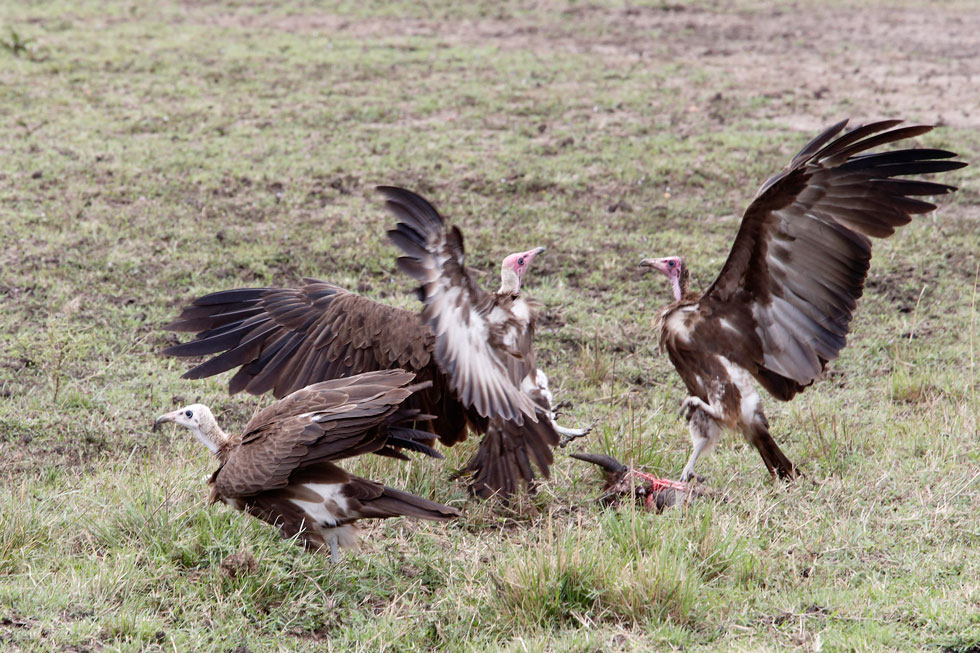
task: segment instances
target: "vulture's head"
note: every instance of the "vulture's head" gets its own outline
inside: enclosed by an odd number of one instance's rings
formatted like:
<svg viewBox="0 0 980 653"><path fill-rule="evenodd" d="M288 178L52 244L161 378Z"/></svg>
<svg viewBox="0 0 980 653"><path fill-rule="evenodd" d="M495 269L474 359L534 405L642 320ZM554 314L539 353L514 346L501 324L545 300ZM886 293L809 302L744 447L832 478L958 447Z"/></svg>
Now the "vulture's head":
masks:
<svg viewBox="0 0 980 653"><path fill-rule="evenodd" d="M663 258L654 258L644 259L640 261L639 266L642 269L651 269L659 271L667 277L671 284L674 294L676 300L680 300L687 291L688 283L689 273L682 258L677 256L672 256Z"/></svg>
<svg viewBox="0 0 980 653"><path fill-rule="evenodd" d="M524 274L530 266L531 261L539 254L546 250L542 246L523 252L514 253L509 255L503 260L501 270L501 287L498 292L501 294L510 294L515 295L519 292Z"/></svg>
<svg viewBox="0 0 980 653"><path fill-rule="evenodd" d="M188 429L213 453L217 453L220 447L228 438L218 426L212 413L207 406L200 404L193 404L160 416L155 420L154 429L167 422L171 422Z"/></svg>

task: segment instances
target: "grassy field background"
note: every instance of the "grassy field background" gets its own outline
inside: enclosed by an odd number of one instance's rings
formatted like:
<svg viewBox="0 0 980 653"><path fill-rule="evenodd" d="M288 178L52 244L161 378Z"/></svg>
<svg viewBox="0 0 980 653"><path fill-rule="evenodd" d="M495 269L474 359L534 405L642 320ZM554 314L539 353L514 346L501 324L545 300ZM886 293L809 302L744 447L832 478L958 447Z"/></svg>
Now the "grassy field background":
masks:
<svg viewBox="0 0 980 653"><path fill-rule="evenodd" d="M15 650L424 650L601 651L671 649L979 650L980 644L980 402L977 391L980 168L975 165L940 178L962 190L875 249L869 281L846 349L821 381L790 404L765 401L775 436L808 477L794 484L771 483L756 453L732 435L698 469L728 499L661 514L598 508L599 474L559 450L551 480L509 509L471 502L450 475L473 452L473 443L447 451L445 463L358 460L349 469L460 507L466 516L448 526L397 520L367 525L361 553L346 553L338 566L278 538L275 530L221 506L208 506L205 479L216 463L184 431L150 434L152 419L178 405L202 400L232 432L269 398L227 397L224 379L180 381L185 364L156 353L175 340L159 328L194 296L230 287L293 284L311 275L405 307L416 305L383 232L392 223L372 189L377 183L403 185L426 195L466 233L470 264L492 285L502 256L541 244L549 249L526 278L526 289L548 307L536 344L558 398L572 402L567 423L601 422L579 449L604 453L676 477L689 453L686 427L676 414L683 386L657 348L649 320L670 295L663 279L638 276L635 263L643 256L684 254L701 286L710 282L726 256L742 209L758 187L823 126L840 119L904 118L942 125L917 143L951 149L975 163L979 145L980 18L972 2L831 3L824 6L751 0L559 3L341 2L337 4L68 2L0 3L0 574L0 646Z"/></svg>

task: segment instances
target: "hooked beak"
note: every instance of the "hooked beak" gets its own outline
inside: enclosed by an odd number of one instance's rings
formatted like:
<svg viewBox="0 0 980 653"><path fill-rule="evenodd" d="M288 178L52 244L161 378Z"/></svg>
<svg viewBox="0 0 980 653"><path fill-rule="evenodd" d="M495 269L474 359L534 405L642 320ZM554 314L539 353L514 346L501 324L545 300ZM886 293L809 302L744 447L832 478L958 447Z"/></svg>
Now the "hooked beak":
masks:
<svg viewBox="0 0 980 653"><path fill-rule="evenodd" d="M649 269L657 270L662 273L666 273L666 268L663 259L646 258L640 261L638 266L640 270Z"/></svg>
<svg viewBox="0 0 980 653"><path fill-rule="evenodd" d="M544 247L538 247L528 251L523 254L529 264L533 258L542 253L546 251Z"/></svg>
<svg viewBox="0 0 980 653"><path fill-rule="evenodd" d="M176 411L159 416L155 421L153 428L154 432L158 430L162 424L169 422L174 422L176 417Z"/></svg>

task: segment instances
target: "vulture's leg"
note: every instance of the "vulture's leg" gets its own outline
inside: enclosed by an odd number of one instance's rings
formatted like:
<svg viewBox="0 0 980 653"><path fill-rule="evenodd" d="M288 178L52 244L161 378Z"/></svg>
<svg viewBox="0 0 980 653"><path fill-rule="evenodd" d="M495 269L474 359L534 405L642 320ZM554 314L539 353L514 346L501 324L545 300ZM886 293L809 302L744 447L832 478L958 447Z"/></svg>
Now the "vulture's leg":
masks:
<svg viewBox="0 0 980 653"><path fill-rule="evenodd" d="M560 408L571 405L567 402L563 401L553 405L553 395L549 389L547 375L540 369L536 369L534 379L529 374L522 382L522 389L533 397L537 403L547 410L547 415L555 429L563 437L558 446L564 447L573 440L588 435L593 429L597 422L595 419L589 427L574 429L559 426L556 421Z"/></svg>
<svg viewBox="0 0 980 653"><path fill-rule="evenodd" d="M696 462L700 455L709 451L717 444L722 432L722 426L705 410L699 407L693 411L689 423L689 428L692 440L693 450L680 478L681 482L686 482L695 477L694 468Z"/></svg>
<svg viewBox="0 0 980 653"><path fill-rule="evenodd" d="M333 533L329 541L331 554L331 561L335 564L339 563L339 558L338 545L339 545L337 533Z"/></svg>
<svg viewBox="0 0 980 653"><path fill-rule="evenodd" d="M697 396L689 396L681 403L680 415L690 422L696 410L700 409L713 419L722 420L723 416L710 405Z"/></svg>
<svg viewBox="0 0 980 653"><path fill-rule="evenodd" d="M571 429L560 426L552 420L553 425L558 433L563 436L562 440L559 443L558 447L564 447L574 440L588 435L593 429L597 423L597 418L588 427L576 429Z"/></svg>
<svg viewBox="0 0 980 653"><path fill-rule="evenodd" d="M761 408L757 408L750 421L741 425L743 433L748 442L758 450L770 474L777 475L782 479L791 479L800 475L798 468L784 455L770 434L768 422Z"/></svg>
<svg viewBox="0 0 980 653"><path fill-rule="evenodd" d="M552 406L552 419L558 419L563 413L563 409L567 408L571 406L571 402L563 400Z"/></svg>

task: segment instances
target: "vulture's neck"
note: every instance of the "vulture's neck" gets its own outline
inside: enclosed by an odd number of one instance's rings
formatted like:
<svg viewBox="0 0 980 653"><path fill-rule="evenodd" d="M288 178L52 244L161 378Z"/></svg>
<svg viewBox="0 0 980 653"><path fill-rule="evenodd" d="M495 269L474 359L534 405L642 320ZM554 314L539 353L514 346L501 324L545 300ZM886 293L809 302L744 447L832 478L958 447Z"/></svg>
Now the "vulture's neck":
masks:
<svg viewBox="0 0 980 653"><path fill-rule="evenodd" d="M205 423L195 426L192 430L193 435L203 444L208 448L210 452L222 459L230 439L230 437L213 421L206 421Z"/></svg>
<svg viewBox="0 0 980 653"><path fill-rule="evenodd" d="M696 294L689 289L689 273L685 265L681 270L679 277L671 277L670 280L674 296L675 302L684 302L694 300Z"/></svg>
<svg viewBox="0 0 980 653"><path fill-rule="evenodd" d="M521 282L520 278L514 270L508 267L504 267L501 272L501 284L500 288L497 292L498 295L516 297L520 291Z"/></svg>

